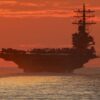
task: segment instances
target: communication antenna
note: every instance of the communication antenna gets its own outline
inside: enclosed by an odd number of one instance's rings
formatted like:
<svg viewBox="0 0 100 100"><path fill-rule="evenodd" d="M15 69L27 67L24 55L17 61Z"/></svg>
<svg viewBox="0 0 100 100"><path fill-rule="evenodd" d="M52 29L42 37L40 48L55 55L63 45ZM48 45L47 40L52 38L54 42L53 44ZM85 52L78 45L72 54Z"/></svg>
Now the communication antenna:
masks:
<svg viewBox="0 0 100 100"><path fill-rule="evenodd" d="M90 9L86 9L86 5L84 3L83 6L83 10L77 9L79 10L73 11L79 15L75 16L73 17L75 17L79 20L72 23L75 24L79 26L81 25L82 26L82 30L84 34L88 28L87 26L94 24L97 24L95 22L91 20L89 22L89 19L95 17L94 13L95 11Z"/></svg>

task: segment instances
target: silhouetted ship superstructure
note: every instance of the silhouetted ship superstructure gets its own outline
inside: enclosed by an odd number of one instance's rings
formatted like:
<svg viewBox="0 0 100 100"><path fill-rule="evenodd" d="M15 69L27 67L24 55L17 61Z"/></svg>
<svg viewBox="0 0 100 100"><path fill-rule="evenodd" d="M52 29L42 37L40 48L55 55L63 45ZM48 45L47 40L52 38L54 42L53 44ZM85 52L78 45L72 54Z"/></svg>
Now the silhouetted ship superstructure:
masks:
<svg viewBox="0 0 100 100"><path fill-rule="evenodd" d="M96 54L96 52L94 48L95 43L92 37L93 36L90 36L88 31L87 30L87 26L95 23L88 20L89 17L93 17L92 14L95 11L88 10L85 8L85 4L84 3L83 8L81 11L80 9L76 11L79 15L78 16L74 16L78 18L78 21L77 21L72 24L77 24L78 26L78 32L77 32L72 35L72 39L73 47L71 48L60 48L54 49L56 48L49 49L51 48L37 49L33 49L29 51L16 50L16 49L9 48L7 49L3 48L0 54L0 57L8 61L12 61L18 65L18 67L23 69L25 73L26 72L73 72L73 70L80 68L91 59L93 59L97 57Z"/></svg>

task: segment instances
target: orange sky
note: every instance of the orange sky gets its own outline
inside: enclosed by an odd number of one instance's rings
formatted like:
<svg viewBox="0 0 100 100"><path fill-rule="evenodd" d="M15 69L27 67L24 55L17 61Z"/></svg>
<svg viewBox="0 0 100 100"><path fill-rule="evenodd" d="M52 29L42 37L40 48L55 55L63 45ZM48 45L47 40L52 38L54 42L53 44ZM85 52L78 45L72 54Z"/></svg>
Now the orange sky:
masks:
<svg viewBox="0 0 100 100"><path fill-rule="evenodd" d="M90 31L92 35L95 39L96 43L97 54L98 52L100 55L100 36L99 32L100 22L100 0L0 0L0 48L5 47L3 48L8 48L8 47L24 49L28 48L29 49L33 47L70 47L71 45L71 37L72 33L76 31L76 27L71 24L73 19L73 17L72 19L73 14L72 10L82 6L83 2L86 2L87 6L96 10L96 16L95 20L97 21L97 25L91 27L94 29L90 30ZM5 66L10 65L14 66L14 64L8 64L8 63L1 60L0 61L0 66Z"/></svg>

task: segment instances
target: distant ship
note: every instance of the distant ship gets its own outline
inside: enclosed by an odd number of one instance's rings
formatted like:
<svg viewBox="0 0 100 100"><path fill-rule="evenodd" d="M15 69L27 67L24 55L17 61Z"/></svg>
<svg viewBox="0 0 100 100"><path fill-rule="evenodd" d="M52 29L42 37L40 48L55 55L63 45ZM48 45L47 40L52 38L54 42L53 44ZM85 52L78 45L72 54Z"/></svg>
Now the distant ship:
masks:
<svg viewBox="0 0 100 100"><path fill-rule="evenodd" d="M90 60L96 58L97 58L96 52L94 47L95 43L93 38L94 37L90 36L87 25L88 26L95 23L87 19L94 16L92 16L93 14L95 12L89 9L87 10L85 6L85 4L83 4L83 6L82 10L80 9L74 12L78 13L78 16L75 16L77 19L78 20L73 23L74 24L78 25L78 31L73 34L72 37L72 44L73 44L72 48L41 48L43 49L38 48L34 48L29 51L12 49L13 48L2 48L1 52L0 53L0 58L2 58L7 61L13 61L16 65L17 63L18 67L24 70L24 72L31 73L46 72L63 73L67 72L69 73L73 72L75 69L82 68L86 62L87 63Z"/></svg>

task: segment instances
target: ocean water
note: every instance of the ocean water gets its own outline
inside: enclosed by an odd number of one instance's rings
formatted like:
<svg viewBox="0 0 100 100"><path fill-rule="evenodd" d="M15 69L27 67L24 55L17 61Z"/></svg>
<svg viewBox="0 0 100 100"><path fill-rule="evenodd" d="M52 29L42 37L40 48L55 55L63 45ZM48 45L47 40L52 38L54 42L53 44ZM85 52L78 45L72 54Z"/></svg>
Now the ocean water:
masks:
<svg viewBox="0 0 100 100"><path fill-rule="evenodd" d="M0 80L0 100L100 100L100 74L98 73L93 73L91 74L87 73L83 73L79 72L81 73L69 74L57 74L59 75L55 74L48 75L43 74L39 75L25 74L18 74L1 75Z"/></svg>

